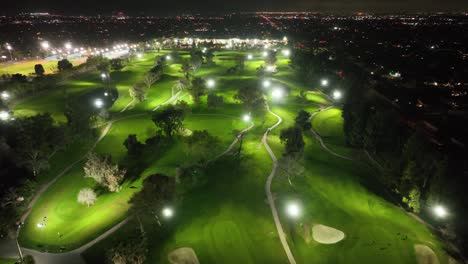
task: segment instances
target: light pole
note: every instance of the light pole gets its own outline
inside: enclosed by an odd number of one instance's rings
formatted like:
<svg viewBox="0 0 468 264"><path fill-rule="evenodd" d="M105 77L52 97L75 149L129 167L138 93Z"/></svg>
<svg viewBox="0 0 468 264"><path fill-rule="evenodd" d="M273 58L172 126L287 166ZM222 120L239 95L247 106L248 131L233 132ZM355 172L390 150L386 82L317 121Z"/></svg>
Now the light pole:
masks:
<svg viewBox="0 0 468 264"><path fill-rule="evenodd" d="M46 56L49 56L49 50L50 46L49 42L45 41L44 40L41 44L41 47L45 50L46 54Z"/></svg>
<svg viewBox="0 0 468 264"><path fill-rule="evenodd" d="M12 49L13 49L11 45L8 43L6 45L6 49L8 50L10 57L10 61L12 61L13 60L12 55Z"/></svg>
<svg viewBox="0 0 468 264"><path fill-rule="evenodd" d="M19 222L21 223L18 223L17 227L16 244L20 258L21 263L23 260L23 254L18 240L21 227L22 227L23 223Z"/></svg>

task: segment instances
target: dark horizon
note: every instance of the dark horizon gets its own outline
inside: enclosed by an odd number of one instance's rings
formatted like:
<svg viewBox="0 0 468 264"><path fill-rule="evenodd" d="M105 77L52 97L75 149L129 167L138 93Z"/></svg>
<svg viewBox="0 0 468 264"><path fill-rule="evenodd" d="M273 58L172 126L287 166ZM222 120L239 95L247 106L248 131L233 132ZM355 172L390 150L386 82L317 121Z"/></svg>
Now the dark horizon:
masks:
<svg viewBox="0 0 468 264"><path fill-rule="evenodd" d="M367 0L356 1L344 0L335 0L320 2L316 2L301 0L293 0L289 1L279 0L261 1L233 0L209 0L201 1L179 0L161 3L145 0L124 1L117 3L111 0L98 1L84 0L79 2L68 0L44 0L39 2L30 0L20 0L16 1L9 1L3 4L1 13L11 15L22 13L41 12L69 15L108 15L117 12L123 12L129 15L169 15L192 14L223 14L235 12L276 12L280 11L303 12L344 13L364 12L375 13L405 13L428 12L455 12L460 13L468 11L468 2L464 0L433 0L427 1L419 0L402 1L404 0L390 1L379 0L375 1Z"/></svg>

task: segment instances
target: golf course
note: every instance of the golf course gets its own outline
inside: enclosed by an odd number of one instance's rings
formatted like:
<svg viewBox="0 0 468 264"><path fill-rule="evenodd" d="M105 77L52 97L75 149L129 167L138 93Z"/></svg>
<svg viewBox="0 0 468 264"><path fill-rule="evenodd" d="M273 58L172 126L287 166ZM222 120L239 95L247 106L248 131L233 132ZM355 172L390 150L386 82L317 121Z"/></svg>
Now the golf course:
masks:
<svg viewBox="0 0 468 264"><path fill-rule="evenodd" d="M96 126L97 136L75 141L59 151L51 158L50 167L39 175L37 181L44 187L26 215L18 237L21 247L41 252L57 253L78 252L87 263L105 263L106 249L145 229L148 242L148 255L145 263L277 263L418 263L418 245L427 246L436 256L429 263L450 263L443 244L431 230L397 205L379 179L379 172L360 150L347 147L344 137L341 103L320 92L316 84L302 82L286 54L278 52L275 71L264 77L258 77L257 69L265 63L261 50L215 50L213 63L204 63L191 75L214 81L208 92L223 96L223 105L208 108L207 96L202 96L198 105L186 89L173 89L176 81L184 77L181 60L190 58L189 50L178 50L179 60L167 59L163 75L149 88L145 101L133 100L128 90L154 67L156 58L171 55L171 49L143 53L141 57L132 59L122 70L110 72L110 79L118 94L115 101L105 101L109 117ZM206 182L186 192L175 207L173 218L163 219L161 227L146 219L142 224L130 212L130 198L141 190L145 179L154 174L164 174L175 178L178 167L190 162L192 158L184 145L184 137L201 129L218 138L219 144L212 149L220 154L208 162L203 172ZM133 133L141 143L153 137L158 129L152 121L152 114L160 109L184 100L191 108L183 122L184 130L170 142L144 156L137 174L122 183L119 192L101 191L93 179L85 178L83 169L88 152L107 155L117 164L126 163L128 152L123 142ZM105 97L104 83L99 72L92 72L60 83L54 88L16 102L12 110L16 118L49 112L57 123L65 123L66 100L72 100L93 106L93 100ZM303 131L304 149L295 172L289 175L282 166L285 147L280 138L281 130L294 126L296 117L301 110L309 112L311 128ZM269 110L257 115L249 112L235 96L240 88L260 86ZM92 207L77 203L77 195L82 188L97 189L98 198ZM243 71L231 73L230 69L236 66L239 56L247 57ZM291 215L286 208L292 203L300 210ZM119 228L101 238L106 231L120 223ZM28 69L14 69L24 73L34 68L30 64ZM7 70L1 65L0 74Z"/></svg>

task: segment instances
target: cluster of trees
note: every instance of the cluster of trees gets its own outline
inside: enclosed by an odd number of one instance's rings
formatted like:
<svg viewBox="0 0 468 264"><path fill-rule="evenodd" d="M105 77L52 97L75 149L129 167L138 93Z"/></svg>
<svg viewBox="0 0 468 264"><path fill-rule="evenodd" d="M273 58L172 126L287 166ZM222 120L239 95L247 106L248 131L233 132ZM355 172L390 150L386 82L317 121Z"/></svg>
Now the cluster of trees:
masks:
<svg viewBox="0 0 468 264"><path fill-rule="evenodd" d="M164 72L165 64L165 57L158 57L155 66L149 71L144 74L139 82L135 83L129 90L129 93L132 98L141 102L146 100L147 95L148 91L151 87L154 84L162 78Z"/></svg>

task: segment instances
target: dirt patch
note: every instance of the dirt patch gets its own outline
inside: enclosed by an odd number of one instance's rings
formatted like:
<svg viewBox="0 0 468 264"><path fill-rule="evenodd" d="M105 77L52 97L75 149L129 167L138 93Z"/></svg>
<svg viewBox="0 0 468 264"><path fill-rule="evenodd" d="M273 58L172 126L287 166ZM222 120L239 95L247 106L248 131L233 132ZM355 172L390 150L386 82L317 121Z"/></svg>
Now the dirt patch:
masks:
<svg viewBox="0 0 468 264"><path fill-rule="evenodd" d="M196 255L196 254L192 248L184 247L175 250L169 253L168 258L169 262L173 264L199 264L199 261Z"/></svg>
<svg viewBox="0 0 468 264"><path fill-rule="evenodd" d="M437 256L433 250L429 247L425 245L420 244L416 244L414 247L417 260L418 264L438 264L440 263Z"/></svg>
<svg viewBox="0 0 468 264"><path fill-rule="evenodd" d="M318 224L313 226L312 231L312 235L314 240L320 243L325 244L333 244L337 243L345 238L345 233L337 229L323 225Z"/></svg>

